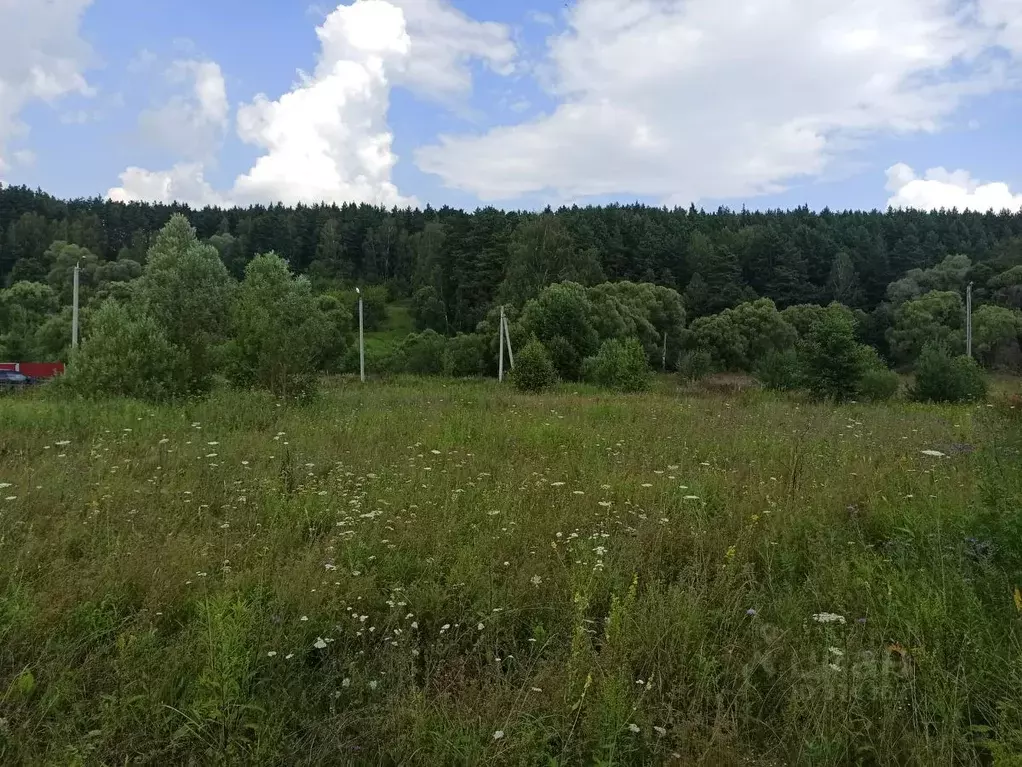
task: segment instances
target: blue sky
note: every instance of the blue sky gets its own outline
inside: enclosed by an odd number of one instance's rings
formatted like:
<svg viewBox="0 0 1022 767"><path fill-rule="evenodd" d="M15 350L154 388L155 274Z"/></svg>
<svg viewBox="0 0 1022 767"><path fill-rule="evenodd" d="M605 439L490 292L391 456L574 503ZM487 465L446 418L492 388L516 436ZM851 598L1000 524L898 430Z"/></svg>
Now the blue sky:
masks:
<svg viewBox="0 0 1022 767"><path fill-rule="evenodd" d="M1022 154L1016 149L1022 106L1017 66L1022 56L1022 8L1017 0L868 0L848 4L823 0L574 0L349 0L343 3L133 0L10 0L0 10L0 82L14 96L0 103L0 181L37 186L61 197L109 195L117 199L180 199L191 204L361 200L386 204L522 207L616 201L742 207L881 208L892 205L1022 208Z"/></svg>

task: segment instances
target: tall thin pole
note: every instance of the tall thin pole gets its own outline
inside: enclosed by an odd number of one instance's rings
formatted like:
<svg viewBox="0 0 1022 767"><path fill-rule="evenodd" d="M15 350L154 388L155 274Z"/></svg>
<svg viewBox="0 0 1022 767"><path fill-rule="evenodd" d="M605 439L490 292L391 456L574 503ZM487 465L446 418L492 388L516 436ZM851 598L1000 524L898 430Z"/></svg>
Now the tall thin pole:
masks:
<svg viewBox="0 0 1022 767"><path fill-rule="evenodd" d="M73 295L72 318L72 338L71 343L72 349L78 348L79 334L79 278L80 266L77 262L73 271Z"/></svg>
<svg viewBox="0 0 1022 767"><path fill-rule="evenodd" d="M667 349L667 331L665 330L663 334L663 344L662 363L662 367L663 371L666 371Z"/></svg>
<svg viewBox="0 0 1022 767"><path fill-rule="evenodd" d="M971 359L972 355L972 292L973 284L971 281L967 287L967 302L966 311L967 315L966 320L967 348L967 354Z"/></svg>
<svg viewBox="0 0 1022 767"><path fill-rule="evenodd" d="M513 351L509 329L509 324L506 315L503 318L503 330L506 343L510 368L513 370L515 366Z"/></svg>
<svg viewBox="0 0 1022 767"><path fill-rule="evenodd" d="M358 295L359 331L360 374L360 380L364 383L366 379L365 368L364 328L364 323L363 300L360 288L356 288Z"/></svg>
<svg viewBox="0 0 1022 767"><path fill-rule="evenodd" d="M497 371L497 380L504 380L504 307L501 307L501 330L497 333L500 337L501 341L501 360L498 364Z"/></svg>

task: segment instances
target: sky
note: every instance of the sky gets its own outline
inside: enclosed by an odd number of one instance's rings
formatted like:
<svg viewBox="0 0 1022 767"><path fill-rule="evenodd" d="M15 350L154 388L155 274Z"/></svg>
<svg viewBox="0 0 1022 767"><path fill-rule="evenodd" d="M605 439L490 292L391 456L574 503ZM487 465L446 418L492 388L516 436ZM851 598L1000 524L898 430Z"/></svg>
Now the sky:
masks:
<svg viewBox="0 0 1022 767"><path fill-rule="evenodd" d="M34 186L62 198L92 197L224 205L367 202L380 205L523 209L618 202L706 207L871 209L892 207L1022 210L1022 0L347 0L337 5L294 0L0 0L0 183Z"/></svg>

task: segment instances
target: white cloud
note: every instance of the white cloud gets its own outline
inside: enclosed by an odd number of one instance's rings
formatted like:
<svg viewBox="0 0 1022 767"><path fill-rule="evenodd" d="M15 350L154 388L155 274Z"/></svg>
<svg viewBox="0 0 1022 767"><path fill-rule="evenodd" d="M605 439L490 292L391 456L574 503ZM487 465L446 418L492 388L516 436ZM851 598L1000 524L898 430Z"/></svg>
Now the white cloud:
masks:
<svg viewBox="0 0 1022 767"><path fill-rule="evenodd" d="M153 172L137 167L130 167L120 175L121 186L109 190L107 195L112 201L125 202L141 201L166 203L181 202L197 207L227 204L225 199L214 190L204 178L204 169L202 163L179 163L170 170Z"/></svg>
<svg viewBox="0 0 1022 767"><path fill-rule="evenodd" d="M887 169L887 190L894 194L888 201L888 207L928 210L950 209L1000 212L1006 210L1017 212L1022 211L1022 192L1013 195L1008 184L1000 182L983 183L972 178L969 172L962 170L949 172L943 168L934 168L927 171L922 179L917 176L912 168L902 162Z"/></svg>
<svg viewBox="0 0 1022 767"><path fill-rule="evenodd" d="M6 157L6 146L10 140L24 135L28 130L18 119L21 109L32 100L52 102L65 95L73 93L91 96L92 92L82 73L91 58L91 50L78 34L82 14L92 0L0 0L0 175L12 157Z"/></svg>
<svg viewBox="0 0 1022 767"><path fill-rule="evenodd" d="M209 199L241 204L279 201L286 204L349 201L401 206L415 204L414 198L403 196L392 181L392 171L398 159L392 149L393 136L387 122L391 88L400 85L435 99L450 100L464 96L471 86L470 60L480 59L497 72L509 72L516 52L505 26L475 22L442 0L356 0L336 7L316 30L321 47L313 73L299 73L299 83L274 101L262 93L237 110L237 135L263 152L251 169L237 178L232 191L218 195L204 179L202 164L182 163L167 171L152 172L132 167L121 176L122 185L108 194L115 199L182 199L198 205Z"/></svg>
<svg viewBox="0 0 1022 767"><path fill-rule="evenodd" d="M1022 54L1022 0L979 0L979 13L982 20L987 24L998 29L998 43L1008 49Z"/></svg>
<svg viewBox="0 0 1022 767"><path fill-rule="evenodd" d="M513 199L530 194L551 194L563 200L603 194L650 195L671 204L774 192L792 177L820 174L837 155L877 132L935 131L968 95L986 93L1006 83L1002 59L983 55L1006 34L988 18L979 20L963 12L957 0L580 0L565 13L569 29L550 40L544 85L561 102L549 115L475 135L446 136L415 153L419 168L439 175L447 185L474 192L485 200ZM1019 0L980 0L988 6L1018 6Z"/></svg>
<svg viewBox="0 0 1022 767"><path fill-rule="evenodd" d="M188 95L177 94L159 108L143 112L139 118L139 126L144 137L152 143L188 159L207 159L221 142L229 123L229 105L224 77L218 64L210 61L194 60L180 60L174 62L164 74L173 85L188 85Z"/></svg>

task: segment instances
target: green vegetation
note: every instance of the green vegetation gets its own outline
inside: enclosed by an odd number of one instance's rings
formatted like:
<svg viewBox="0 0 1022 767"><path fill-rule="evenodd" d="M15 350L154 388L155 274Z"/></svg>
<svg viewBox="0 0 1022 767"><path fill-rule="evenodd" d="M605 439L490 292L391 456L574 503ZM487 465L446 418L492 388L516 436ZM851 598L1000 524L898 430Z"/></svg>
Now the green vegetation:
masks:
<svg viewBox="0 0 1022 767"><path fill-rule="evenodd" d="M557 380L557 372L545 346L533 338L522 348L517 358L517 363L511 374L511 380L517 390L525 392L541 392L551 387Z"/></svg>
<svg viewBox="0 0 1022 767"><path fill-rule="evenodd" d="M328 383L312 406L282 406L268 393L217 388L205 399L160 406L119 399L82 406L45 393L0 399L0 760L5 764L652 764L661 762L735 764L1010 764L1022 755L1022 576L1020 410L999 397L989 406L795 404L769 392L679 399L671 387L626 398L587 394L573 383L547 394L523 395L496 384L433 380L374 385Z"/></svg>

